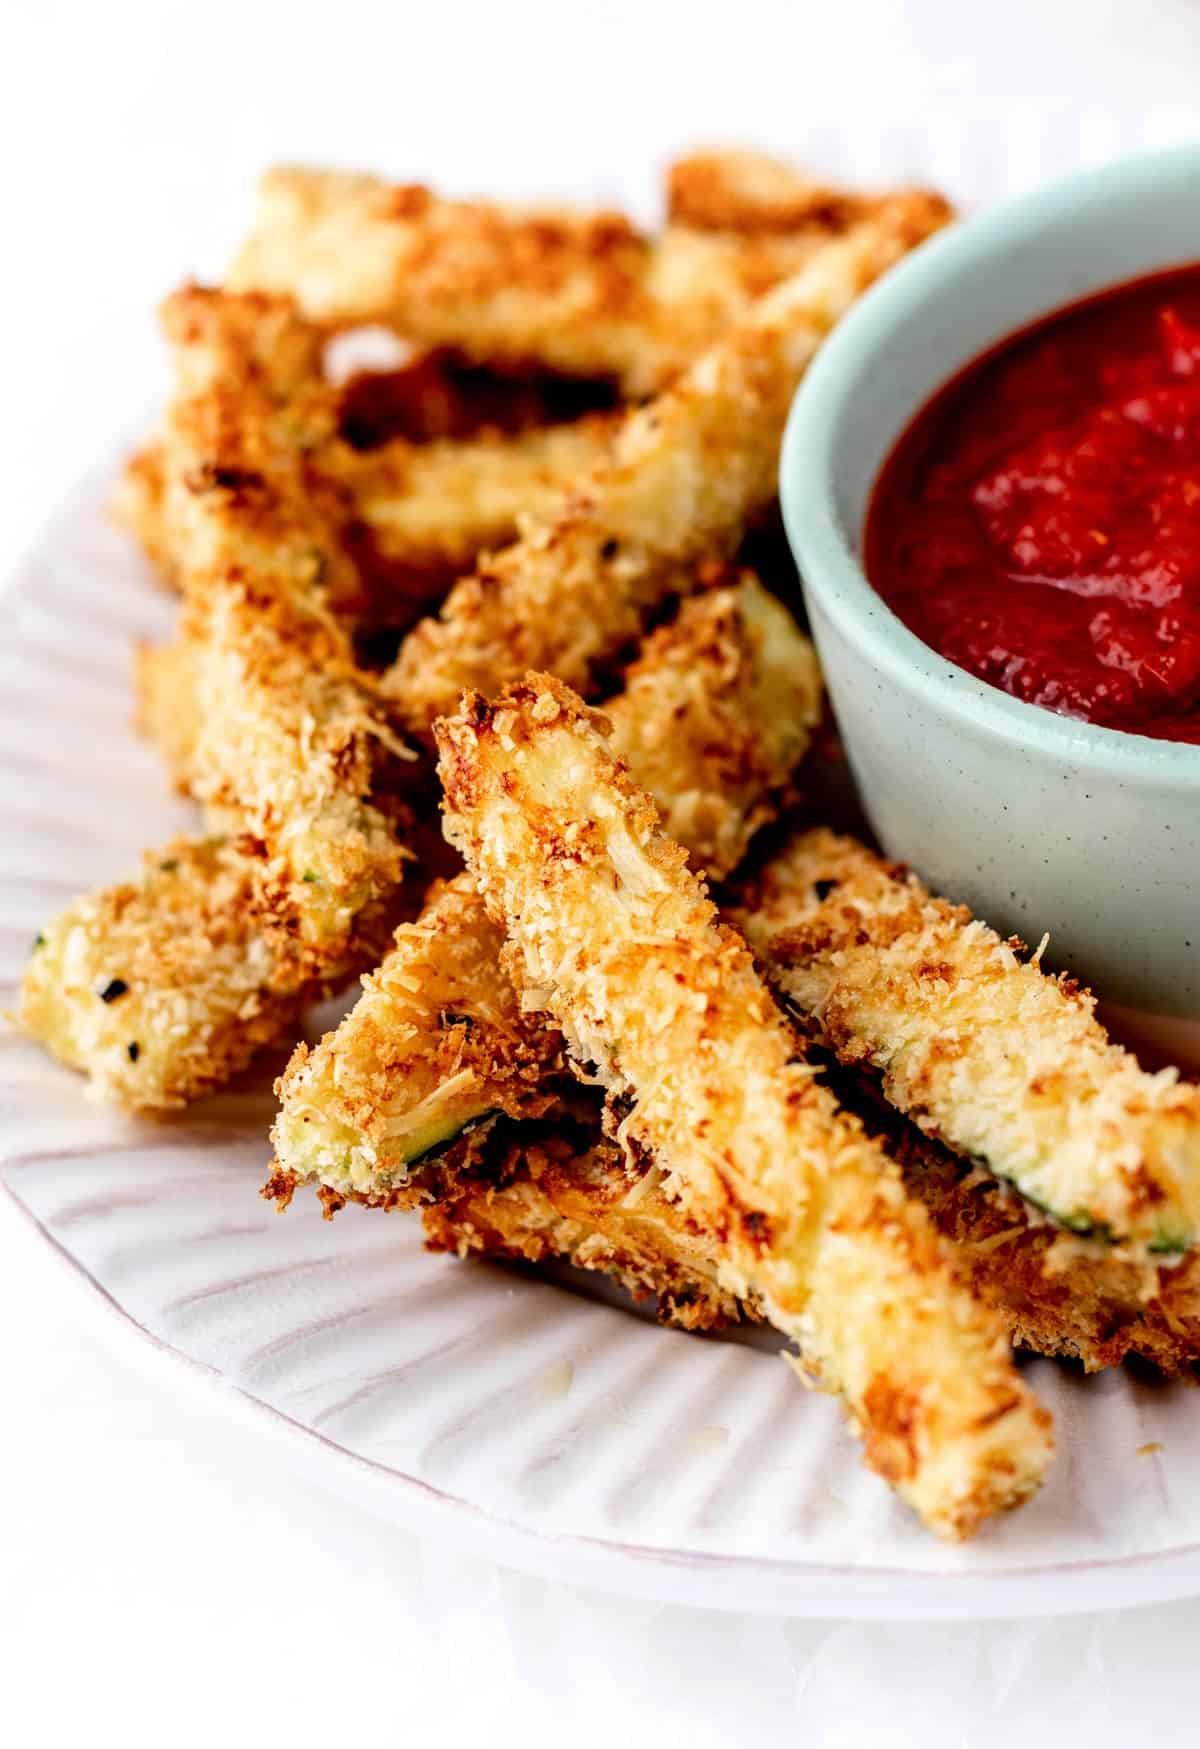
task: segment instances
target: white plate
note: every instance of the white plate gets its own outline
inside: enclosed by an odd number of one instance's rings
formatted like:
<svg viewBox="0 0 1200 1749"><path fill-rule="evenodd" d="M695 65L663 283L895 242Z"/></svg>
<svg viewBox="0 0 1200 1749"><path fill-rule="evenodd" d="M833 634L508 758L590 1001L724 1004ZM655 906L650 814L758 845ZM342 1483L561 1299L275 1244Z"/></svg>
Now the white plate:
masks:
<svg viewBox="0 0 1200 1749"><path fill-rule="evenodd" d="M1200 1395L1183 1386L1153 1387L1119 1373L1085 1381L1042 1361L1030 1373L1057 1418L1061 1450L1049 1485L1033 1504L962 1549L936 1544L863 1468L834 1403L801 1390L768 1341L687 1338L622 1309L588 1277L547 1280L424 1254L417 1220L348 1208L330 1225L307 1196L280 1218L256 1196L267 1161L267 1087L213 1100L175 1123L134 1122L89 1102L80 1081L11 1032L0 1035L0 1158L5 1186L114 1330L139 1345L158 1387L188 1385L279 1444L280 1458L385 1517L540 1573L662 1599L755 1610L884 1618L1054 1612L1200 1594ZM0 1004L7 1008L38 925L75 892L117 875L188 817L167 795L157 758L130 730L130 654L134 639L164 635L172 606L149 582L130 546L103 518L108 472L80 488L5 595L0 692Z"/></svg>

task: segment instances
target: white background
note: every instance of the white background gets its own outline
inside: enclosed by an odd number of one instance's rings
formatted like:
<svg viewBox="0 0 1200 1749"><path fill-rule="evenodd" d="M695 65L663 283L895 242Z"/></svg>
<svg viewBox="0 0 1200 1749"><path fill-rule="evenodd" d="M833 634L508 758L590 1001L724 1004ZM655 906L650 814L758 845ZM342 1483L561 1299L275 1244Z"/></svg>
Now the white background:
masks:
<svg viewBox="0 0 1200 1749"><path fill-rule="evenodd" d="M742 139L887 180L921 169L975 202L1145 139L1188 137L1200 62L1200 9L1184 0L1009 0L1003 5L866 0L587 5L533 0L279 7L222 1L87 5L0 3L0 331L5 336L0 456L0 576L11 567L73 476L141 422L161 386L152 304L184 274L217 274L246 218L255 171L280 157L375 167L456 189L625 195L650 211L656 164L682 143ZM254 1742L389 1744L649 1740L697 1745L987 1746L1085 1740L1096 1749L1148 1739L1192 1716L1189 1696L1200 1605L1052 1623L891 1627L768 1621L619 1602L513 1575L385 1529L277 1471L248 1435L167 1396L103 1346L94 1319L7 1204L0 1202L0 1737L16 1745Z"/></svg>

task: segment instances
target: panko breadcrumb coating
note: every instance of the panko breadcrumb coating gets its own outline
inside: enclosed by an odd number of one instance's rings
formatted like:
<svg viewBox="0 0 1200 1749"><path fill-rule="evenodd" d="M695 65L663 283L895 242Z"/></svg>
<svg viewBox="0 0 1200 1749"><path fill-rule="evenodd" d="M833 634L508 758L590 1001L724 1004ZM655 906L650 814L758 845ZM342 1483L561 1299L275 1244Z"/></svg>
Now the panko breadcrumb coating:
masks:
<svg viewBox="0 0 1200 1749"><path fill-rule="evenodd" d="M908 1192L926 1204L943 1234L955 1241L975 1291L1000 1313L1014 1342L1033 1351L1077 1359L1090 1371L1117 1364L1128 1354L1140 1355L1171 1375L1191 1376L1200 1366L1200 1293L1195 1252L1174 1268L1147 1269L1109 1246L1062 1234L1006 1185L955 1156L884 1102L879 1083L865 1069L859 1082L840 1077L834 1090L900 1162ZM328 1172L329 1159L317 1162L313 1150L340 1120L340 1147L361 1162L370 1152L370 1166L354 1178L367 1200L393 1197L404 1184L437 1206L442 1194L428 1158L413 1172L409 1149L381 1136L381 1116L392 1110L410 1125L413 1088L400 1064L413 1055L417 1040L398 1022L401 1012L376 996L370 979L367 996L311 1056L303 1047L285 1081L277 1145L297 1184ZM498 961L501 938L466 876L427 906L423 924L446 934L433 965L455 965L454 1014L468 1048L453 1057L453 1073L469 1064L470 1078L433 1097L456 1101L459 1124L478 1123L500 1110L515 1118L555 1112L563 1096L561 1037L542 1015L525 1015ZM571 1204L566 1226L559 1205L524 1182L514 1164L511 1197L487 1172L453 1184L453 1208L429 1217L445 1240L461 1219L460 1244L474 1250L564 1255L555 1235L572 1234L570 1251L600 1258L630 1285L610 1210L630 1186L628 1163L621 1163L618 1189L602 1158L576 1167L579 1148L556 1156ZM445 1012L426 985L426 967L398 952L383 964L403 967L402 1011L426 1042L416 1059L426 1065L446 1049ZM675 1206L656 1196L654 1211L656 1254L669 1264L677 1228L692 1269L705 1251ZM306 1086L308 1061L320 1068L320 1084L307 1083L304 1128L292 1120L288 1081ZM597 1224L594 1242L587 1241L587 1198L594 1196ZM757 923L743 912L740 922L753 935ZM496 1013L504 1015L503 1028L494 1034ZM657 1291L643 1270L641 1287Z"/></svg>
<svg viewBox="0 0 1200 1749"><path fill-rule="evenodd" d="M371 540L371 559L384 580L375 612L388 620L387 570L402 567L446 585L471 569L480 554L513 541L522 518L551 518L578 477L606 460L620 416L597 412L572 421L509 434L492 430L464 440L446 439L422 443L394 439L375 450L358 453L341 446L329 462L353 496L356 513Z"/></svg>
<svg viewBox="0 0 1200 1749"><path fill-rule="evenodd" d="M166 324L175 342L180 386L167 427L168 493L189 551L185 634L197 650L196 729L177 738L193 769L181 775L224 827L234 823L259 860L260 918L301 934L310 952L335 960L350 950L355 903L372 896L382 905L397 852L376 802L375 761L395 749L385 708L350 661L343 621L357 610L362 586L338 539L345 500L325 479L310 480L306 457L328 442L332 412L314 385L315 336L285 301L188 289L168 302ZM735 545L749 514L771 496L779 429L797 352L805 356L815 342L807 315L804 342L783 339L791 313L788 305L765 325L732 337L669 402L664 423L674 434L690 433L686 499L671 489L667 529L693 500L717 503L725 543ZM564 642L612 657L638 630L649 600L626 605L597 641L591 631L612 575L606 546L574 538L561 519L531 529L503 561L526 608L534 610L557 565L545 553L570 551L576 595L558 590L521 628L520 647L539 661L560 659ZM918 217L851 245L851 257L819 283L825 303L844 304L861 282L919 237L930 221ZM421 658L422 633L411 635L390 686L405 715L428 726L452 673ZM628 517L641 493L631 471L641 450L653 454L647 509L673 485L672 461L653 436L654 410L645 408L625 435L627 453L612 485ZM488 615L475 616L470 604L489 591L479 579L460 587L446 657L454 669L453 639L466 625L477 673L491 686L509 672L513 639L486 646ZM738 452L710 428L722 420L753 448L754 492L736 486L729 500L725 473ZM240 757L221 714L227 706L247 728L242 739L269 756L266 763ZM677 592L693 586L680 567L692 543L681 527L669 569ZM307 771L307 737L314 722L320 732L315 770ZM255 580L252 591L231 579L230 568Z"/></svg>
<svg viewBox="0 0 1200 1749"><path fill-rule="evenodd" d="M418 921L398 929L394 944L349 1015L312 1050L300 1044L277 1088L282 1106L273 1131L278 1167L292 1187L309 1182L378 1202L391 1200L426 1154L501 1112L512 1118L539 1116L561 1104L565 1070L561 1038L540 1016L526 1015L499 961L502 938L465 875L432 893ZM820 713L820 685L813 648L786 612L748 573L739 584L689 599L674 622L651 635L629 673L627 688L607 706L615 742L699 866L724 875L735 865L801 756Z"/></svg>
<svg viewBox="0 0 1200 1749"><path fill-rule="evenodd" d="M315 956L343 956L360 912L387 899L403 878L411 853L401 840L411 821L400 795L413 756L398 738L366 678L353 669L321 620L293 610L290 601L222 580L207 587L194 636L199 724L191 761L190 788L215 820L251 840L261 860L261 908L281 930L299 937Z"/></svg>
<svg viewBox="0 0 1200 1749"><path fill-rule="evenodd" d="M1109 1038L1094 1016L1094 999L1069 979L1049 977L967 910L933 897L915 877L850 839L820 828L798 837L747 886L735 914L776 988L843 1062L870 1064L881 1073L887 1099L953 1148L1016 1186L1030 1201L1076 1232L1117 1241L1135 1262L1181 1251L1193 1243L1200 1214L1200 1088L1182 1084L1173 1069L1151 1075Z"/></svg>
<svg viewBox="0 0 1200 1749"><path fill-rule="evenodd" d="M906 1185L928 1208L940 1231L952 1240L975 1295L1000 1313L1015 1344L1035 1352L1078 1360L1088 1372L1115 1366L1131 1355L1149 1362L1169 1376L1200 1378L1200 1255L1194 1249L1172 1268L1152 1272L1103 1246L1066 1235L1038 1220L1016 1192L981 1169L972 1169L914 1129L891 1145L904 1167Z"/></svg>
<svg viewBox="0 0 1200 1749"><path fill-rule="evenodd" d="M453 588L438 618L426 620L410 634L386 683L411 734L427 741L437 716L454 712L465 689L494 690L532 667L549 670L581 690L636 637L648 613L689 588L697 560L731 556L750 521L774 500L782 428L795 386L826 332L862 291L941 220L921 198L912 196L818 253L808 268L763 299L658 399L627 416L616 436L612 459L581 480L557 521L531 526L518 541Z"/></svg>
<svg viewBox="0 0 1200 1749"><path fill-rule="evenodd" d="M117 522L138 541L158 578L165 582L173 582L176 568L175 541L166 514L165 460L161 443L152 439L132 454L123 467L114 490L110 508Z"/></svg>
<svg viewBox="0 0 1200 1749"><path fill-rule="evenodd" d="M89 1074L106 1096L142 1107L176 1103L208 1090L296 1019L299 998L342 983L372 957L399 916L397 892L410 858L403 840L411 821L403 793L412 760L374 683L355 668L347 632L332 605L349 606L358 597L358 576L337 543L341 496L306 474L306 447L326 430L327 409L311 392L314 338L290 311L256 298L232 299L190 287L167 301L164 320L175 346L177 393L169 411L164 454L173 525L181 533L182 634L168 654L141 658L142 711L169 748L175 779L205 804L210 829L228 838L219 870L221 894L236 893L236 913L221 927L221 950L189 1003L181 1005L175 937L200 943L215 931L204 866L185 864L193 878L172 888L157 880L122 884L76 903L46 935L73 943L89 973L106 921L120 915L141 939L138 985L145 1011L179 1013L186 1022L159 1030L151 1053L117 1075L108 1032L97 1030L88 980L73 976L51 981L31 962L22 1012L25 1027Z"/></svg>
<svg viewBox="0 0 1200 1749"><path fill-rule="evenodd" d="M480 552L512 541L521 515L550 516L575 478L604 458L611 443L617 415L596 412L578 420L510 434L493 429L468 438L417 442L398 438L361 452L333 433L306 453L306 474L335 483L347 495L340 509L341 539L352 546L370 572L370 614L384 622L404 622L411 599L428 601L473 565ZM156 439L134 454L126 466L113 501L115 514L140 542L163 580L178 583L182 535L169 521L162 445Z"/></svg>
<svg viewBox="0 0 1200 1749"><path fill-rule="evenodd" d="M341 495L308 471L308 447L329 428L329 412L309 382L314 350L311 338L286 310L190 288L168 300L163 321L174 342L179 393L167 413L167 483L182 537L181 578L185 596L180 637L189 648L194 735L190 735L188 786L220 827L251 841L260 864L260 912L289 934L299 933L313 954L344 958L358 911L385 900L402 877L407 854L400 837L410 821L401 800L402 767L413 762L374 683L356 668L347 632L330 605L353 598L358 584L338 540Z"/></svg>
<svg viewBox="0 0 1200 1749"><path fill-rule="evenodd" d="M328 979L314 979L284 942L268 940L255 923L252 864L225 840L178 838L145 856L139 875L77 901L42 931L31 957L20 997L18 1023L63 1062L88 1073L96 1095L136 1110L160 1111L177 1107L211 1089L245 1066L261 1046L277 1038L323 990ZM350 964L329 970L335 983L354 973Z"/></svg>
<svg viewBox="0 0 1200 1749"><path fill-rule="evenodd" d="M562 1028L575 1058L618 1096L634 1100L617 1138L634 1150L648 1148L667 1174L666 1192L723 1245L721 1283L743 1297L755 1292L771 1320L801 1347L806 1365L842 1396L870 1463L940 1534L967 1536L991 1513L1020 1504L1039 1484L1052 1451L1049 1417L1015 1373L1000 1322L969 1296L925 1213L905 1196L896 1170L797 1055L794 1036L762 986L744 942L723 928L682 850L663 836L653 802L632 784L610 753L595 714L550 676L530 675L491 706L475 695L437 730L450 836L464 853L490 912L508 930L508 962L531 1005L545 1008Z"/></svg>
<svg viewBox="0 0 1200 1749"><path fill-rule="evenodd" d="M674 224L704 230L762 233L814 232L823 229L835 233L864 218L890 197L873 197L835 187L767 154L744 148L698 149L670 163L665 180L668 219Z"/></svg>
<svg viewBox="0 0 1200 1749"><path fill-rule="evenodd" d="M821 714L822 687L815 651L785 608L746 571L739 585L685 600L675 620L650 635L624 677L623 690L605 707L612 726L612 747L658 804L666 832L686 848L693 866L719 879L735 869L756 830L774 815L779 796L806 751Z"/></svg>
<svg viewBox="0 0 1200 1749"><path fill-rule="evenodd" d="M577 1144L564 1134L526 1141L519 1129L497 1160L487 1160L484 1169L462 1171L433 1162L422 1174L422 1219L429 1249L538 1263L554 1259L614 1276L635 1299L656 1298L660 1320L686 1330L706 1330L761 1316L755 1306L738 1301L719 1281L719 1251L706 1234L687 1222L678 1205L663 1192L663 1176L653 1165L634 1165L617 1144L597 1134Z"/></svg>
<svg viewBox="0 0 1200 1749"><path fill-rule="evenodd" d="M664 1193L662 1174L651 1161L633 1161L596 1129L548 1139L524 1125L464 1170L454 1161L429 1160L410 1179L432 1249L539 1262L556 1258L613 1275L635 1298L656 1297L661 1320L690 1329L719 1327L739 1317L760 1318L761 1308L745 1305L719 1286L721 1246ZM925 1205L979 1298L996 1310L1016 1346L1078 1361L1089 1372L1111 1367L1132 1354L1188 1382L1200 1375L1200 1270L1195 1252L1160 1279L1155 1297L1145 1302L1142 1272L1101 1247L1055 1233L1008 1187L958 1159L889 1108L859 1091L848 1103L901 1166L906 1190ZM846 1101L844 1077L835 1090Z"/></svg>
<svg viewBox="0 0 1200 1749"><path fill-rule="evenodd" d="M715 235L673 226L657 239L645 238L619 213L520 209L482 201L449 201L420 186L392 185L368 175L279 167L261 179L256 222L227 279L231 287L293 294L310 318L332 325L385 324L420 344L454 347L483 362L533 363L581 377L613 377L631 398L658 391L766 291L798 271L811 256L861 218L857 206L814 208L808 223L761 235ZM945 217L945 203L929 194L898 194L878 202L920 200Z"/></svg>
<svg viewBox="0 0 1200 1749"><path fill-rule="evenodd" d="M342 1195L390 1206L425 1158L502 1111L513 1117L542 1115L561 1104L566 1071L562 1042L554 1030L528 1022L509 979L496 974L503 933L487 919L468 876L464 875L433 889L418 920L401 926L377 970L363 980L363 992L349 1015L314 1048L299 1044L276 1088L281 1107L271 1134L276 1154L273 1176L283 1175L290 1195L297 1186L313 1182Z"/></svg>

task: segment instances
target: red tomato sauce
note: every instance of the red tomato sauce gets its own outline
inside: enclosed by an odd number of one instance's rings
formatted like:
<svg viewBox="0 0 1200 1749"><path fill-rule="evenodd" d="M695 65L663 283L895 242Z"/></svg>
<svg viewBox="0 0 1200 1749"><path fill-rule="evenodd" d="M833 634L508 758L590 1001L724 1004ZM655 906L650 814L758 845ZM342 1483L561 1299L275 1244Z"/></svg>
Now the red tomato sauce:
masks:
<svg viewBox="0 0 1200 1749"><path fill-rule="evenodd" d="M873 586L910 629L947 659L1017 698L1077 718L1151 736L1200 745L1200 265L1120 286L1065 309L1000 343L943 387L903 434L881 471L866 520L865 567Z"/></svg>

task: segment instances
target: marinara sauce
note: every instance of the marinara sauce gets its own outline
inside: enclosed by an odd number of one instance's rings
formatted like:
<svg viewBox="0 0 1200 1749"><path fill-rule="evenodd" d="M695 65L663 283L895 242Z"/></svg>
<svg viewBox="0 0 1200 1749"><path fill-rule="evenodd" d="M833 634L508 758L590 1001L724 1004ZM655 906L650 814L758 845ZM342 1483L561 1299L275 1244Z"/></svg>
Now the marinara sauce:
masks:
<svg viewBox="0 0 1200 1749"><path fill-rule="evenodd" d="M1074 717L1146 735L1200 745L1200 265L1128 283L1065 309L1008 339L962 371L927 405L900 439L881 472L867 518L864 564L873 586L915 634L952 662L1020 699Z"/></svg>

